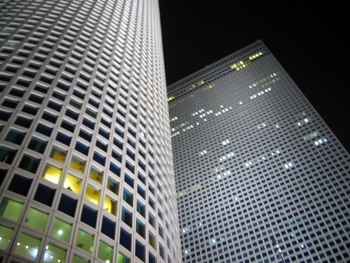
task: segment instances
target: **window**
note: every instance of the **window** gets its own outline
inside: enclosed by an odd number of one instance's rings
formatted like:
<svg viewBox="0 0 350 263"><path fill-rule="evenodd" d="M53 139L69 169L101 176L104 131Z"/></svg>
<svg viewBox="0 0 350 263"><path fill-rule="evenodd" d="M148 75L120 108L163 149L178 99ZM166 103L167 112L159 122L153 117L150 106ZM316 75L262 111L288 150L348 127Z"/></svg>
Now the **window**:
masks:
<svg viewBox="0 0 350 263"><path fill-rule="evenodd" d="M50 159L51 157L52 159L57 161L61 163L65 163L66 158L67 154L67 151L66 151L54 146L51 151L50 155Z"/></svg>
<svg viewBox="0 0 350 263"><path fill-rule="evenodd" d="M16 173L13 177L8 189L9 190L22 195L25 196L27 196L29 190L32 182L32 180L17 174Z"/></svg>
<svg viewBox="0 0 350 263"><path fill-rule="evenodd" d="M131 212L129 211L124 207L122 209L122 213L121 218L122 216L122 221L128 225L128 226L132 228L133 220L133 216Z"/></svg>
<svg viewBox="0 0 350 263"><path fill-rule="evenodd" d="M133 206L133 197L132 192L131 194L128 190L124 189L123 198L123 200L127 202L130 206Z"/></svg>
<svg viewBox="0 0 350 263"><path fill-rule="evenodd" d="M136 256L144 262L145 262L145 247L142 243L137 240L136 241Z"/></svg>
<svg viewBox="0 0 350 263"><path fill-rule="evenodd" d="M108 236L109 237L113 239L115 238L115 231L116 223L106 217L103 217L101 229L101 232Z"/></svg>
<svg viewBox="0 0 350 263"><path fill-rule="evenodd" d="M131 234L122 228L120 230L120 244L130 251L131 251L131 242L132 238Z"/></svg>
<svg viewBox="0 0 350 263"><path fill-rule="evenodd" d="M0 146L0 162L6 163L8 164L12 164L13 161L17 152L17 150L15 150L2 146Z"/></svg>
<svg viewBox="0 0 350 263"><path fill-rule="evenodd" d="M65 250L54 245L49 243L49 244L45 246L44 262L65 262L66 254L66 250Z"/></svg>
<svg viewBox="0 0 350 263"><path fill-rule="evenodd" d="M86 190L84 198L88 200L97 205L101 204L100 203L100 199L101 191L89 185L86 188Z"/></svg>
<svg viewBox="0 0 350 263"><path fill-rule="evenodd" d="M21 202L4 197L0 205L0 216L7 219L17 222L19 219L21 215L23 207L23 202ZM0 243L1 245L1 241Z"/></svg>
<svg viewBox="0 0 350 263"><path fill-rule="evenodd" d="M32 138L28 146L28 148L35 151L40 153L44 153L47 143L47 142L35 137L32 137Z"/></svg>
<svg viewBox="0 0 350 263"><path fill-rule="evenodd" d="M66 195L62 194L58 208L58 210L59 210L64 213L73 217L75 216L75 212L77 204L77 200L74 199Z"/></svg>
<svg viewBox="0 0 350 263"><path fill-rule="evenodd" d="M66 177L64 184L64 188L65 188L77 194L80 194L81 188L81 179L74 176L70 174L67 174Z"/></svg>
<svg viewBox="0 0 350 263"><path fill-rule="evenodd" d="M47 165L42 177L47 180L55 184L58 184L61 176L62 170L62 169L52 166L54 165L48 164Z"/></svg>
<svg viewBox="0 0 350 263"><path fill-rule="evenodd" d="M17 255L21 256L25 258L33 261L36 260L38 253L33 253L33 251L38 251L40 247L41 241L40 239L34 237L24 233L20 233L18 240L16 245L14 254Z"/></svg>
<svg viewBox="0 0 350 263"><path fill-rule="evenodd" d="M52 132L53 128L47 126L43 124L39 123L36 129L36 131L40 133L49 137L50 137L50 136Z"/></svg>
<svg viewBox="0 0 350 263"><path fill-rule="evenodd" d="M75 246L91 254L93 251L94 236L80 229L79 228L77 235L76 242Z"/></svg>
<svg viewBox="0 0 350 263"><path fill-rule="evenodd" d="M30 228L38 231L43 232L45 231L48 220L49 214L42 211L38 209L31 207L28 212L27 216L25 220L25 225Z"/></svg>
<svg viewBox="0 0 350 263"><path fill-rule="evenodd" d="M100 240L99 242L98 251L98 258L102 259L104 263L105 262L112 262L113 260L113 256L114 252L113 251L113 247L104 242Z"/></svg>
<svg viewBox="0 0 350 263"><path fill-rule="evenodd" d="M88 206L84 205L82 211L82 212L80 220L85 223L94 228L96 227L96 223L98 212L94 210Z"/></svg>
<svg viewBox="0 0 350 263"><path fill-rule="evenodd" d="M20 145L22 142L25 136L25 133L20 131L11 129L7 135L5 139L7 141Z"/></svg>
<svg viewBox="0 0 350 263"><path fill-rule="evenodd" d="M75 170L79 172L84 173L85 169L86 161L79 158L75 156L73 156L70 163L70 167Z"/></svg>
<svg viewBox="0 0 350 263"><path fill-rule="evenodd" d="M112 178L110 177L108 177L107 188L108 189L114 193L118 195L119 195L119 182L118 182Z"/></svg>
<svg viewBox="0 0 350 263"><path fill-rule="evenodd" d="M72 228L72 224L66 222L58 218L55 218L53 222L52 230L50 235L55 238L63 241L67 243L69 243Z"/></svg>
<svg viewBox="0 0 350 263"><path fill-rule="evenodd" d="M103 171L100 171L93 167L91 167L89 177L96 182L99 182L97 183L102 184L103 178Z"/></svg>
<svg viewBox="0 0 350 263"><path fill-rule="evenodd" d="M1 225L0 226L1 239L0 242L0 249L3 250L7 250L9 244L11 244L12 238L14 231L14 229L12 228Z"/></svg>
<svg viewBox="0 0 350 263"><path fill-rule="evenodd" d="M25 154L22 158L21 163L20 161L19 167L32 173L36 173L38 167L41 160L36 158Z"/></svg>
<svg viewBox="0 0 350 263"><path fill-rule="evenodd" d="M48 206L51 206L54 198L55 192L56 190L49 187L45 185L41 184L40 183L35 194L34 199L35 200L39 202Z"/></svg>

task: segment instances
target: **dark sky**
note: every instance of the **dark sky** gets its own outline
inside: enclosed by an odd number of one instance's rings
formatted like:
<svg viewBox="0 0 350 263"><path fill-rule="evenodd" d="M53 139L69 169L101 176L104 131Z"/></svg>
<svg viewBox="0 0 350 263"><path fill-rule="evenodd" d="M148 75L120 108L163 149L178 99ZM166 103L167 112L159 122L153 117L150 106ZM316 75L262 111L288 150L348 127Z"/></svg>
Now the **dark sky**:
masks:
<svg viewBox="0 0 350 263"><path fill-rule="evenodd" d="M292 1L259 1L255 2L247 0L241 1L199 1L191 0L183 1L159 0L161 17L166 76L167 84L171 84L220 59L238 50L259 39L263 41L303 92L344 146L350 153L350 95L346 93L350 88L350 84L347 80L350 75L350 62L348 36L350 32L349 21L349 14L347 14L345 4L336 4L337 1L309 1L296 2Z"/></svg>

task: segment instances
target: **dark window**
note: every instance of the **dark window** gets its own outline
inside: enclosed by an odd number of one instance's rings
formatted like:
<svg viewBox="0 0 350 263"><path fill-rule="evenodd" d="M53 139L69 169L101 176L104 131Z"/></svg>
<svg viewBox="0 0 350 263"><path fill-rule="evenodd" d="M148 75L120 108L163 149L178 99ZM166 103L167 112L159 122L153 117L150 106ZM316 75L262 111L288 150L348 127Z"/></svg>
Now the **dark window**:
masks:
<svg viewBox="0 0 350 263"><path fill-rule="evenodd" d="M117 165L112 162L110 164L110 171L111 171L116 175L119 177L120 175L120 169Z"/></svg>
<svg viewBox="0 0 350 263"><path fill-rule="evenodd" d="M0 162L6 163L8 164L12 164L13 161L17 152L17 150L15 150L2 146L0 146Z"/></svg>
<svg viewBox="0 0 350 263"><path fill-rule="evenodd" d="M30 100L36 103L41 104L43 100L43 97L33 94L31 94L29 98L29 100Z"/></svg>
<svg viewBox="0 0 350 263"><path fill-rule="evenodd" d="M4 182L4 179L6 176L8 170L0 169L0 185L1 187L3 180Z"/></svg>
<svg viewBox="0 0 350 263"><path fill-rule="evenodd" d="M146 213L145 207L140 201L137 201L137 210L144 218Z"/></svg>
<svg viewBox="0 0 350 263"><path fill-rule="evenodd" d="M42 116L42 118L54 124L56 123L57 118L58 117L52 114L53 113L44 112Z"/></svg>
<svg viewBox="0 0 350 263"><path fill-rule="evenodd" d="M22 110L22 111L35 116L38 110L38 108L28 105L25 105Z"/></svg>
<svg viewBox="0 0 350 263"><path fill-rule="evenodd" d="M19 125L23 127L29 128L32 122L32 119L28 119L24 117L20 116L16 119L15 124Z"/></svg>
<svg viewBox="0 0 350 263"><path fill-rule="evenodd" d="M26 133L15 130L12 130L12 128L7 135L5 139L7 141L20 145L22 143L25 136L25 134Z"/></svg>
<svg viewBox="0 0 350 263"><path fill-rule="evenodd" d="M145 246L143 244L136 240L136 256L144 262L145 262Z"/></svg>
<svg viewBox="0 0 350 263"><path fill-rule="evenodd" d="M106 158L100 154L96 152L94 152L93 160L94 160L101 164L101 165L105 165Z"/></svg>
<svg viewBox="0 0 350 263"><path fill-rule="evenodd" d="M108 236L109 237L113 239L115 238L115 233L116 223L106 217L103 217L101 229L101 232Z"/></svg>
<svg viewBox="0 0 350 263"><path fill-rule="evenodd" d="M136 232L144 238L145 238L146 232L145 228L146 230L146 228L144 224L139 220L137 218L136 227Z"/></svg>
<svg viewBox="0 0 350 263"><path fill-rule="evenodd" d="M24 95L25 91L23 90L18 89L14 88L12 88L10 92L10 94L14 96L21 97Z"/></svg>
<svg viewBox="0 0 350 263"><path fill-rule="evenodd" d="M138 194L140 194L144 199L145 197L145 193L146 193L144 189L141 187L139 185L137 190Z"/></svg>
<svg viewBox="0 0 350 263"><path fill-rule="evenodd" d="M149 254L149 263L156 263L156 258L153 254L152 255L150 251Z"/></svg>
<svg viewBox="0 0 350 263"><path fill-rule="evenodd" d="M95 125L93 122L85 118L83 120L83 124L93 130Z"/></svg>
<svg viewBox="0 0 350 263"><path fill-rule="evenodd" d="M71 137L64 134L60 132L59 131L56 137L56 140L63 143L64 144L68 146L69 146L71 141Z"/></svg>
<svg viewBox="0 0 350 263"><path fill-rule="evenodd" d="M77 120L79 116L79 114L69 109L67 109L66 114L67 116L75 120Z"/></svg>
<svg viewBox="0 0 350 263"><path fill-rule="evenodd" d="M99 134L103 136L104 138L109 139L109 133L103 129L101 127L99 130Z"/></svg>
<svg viewBox="0 0 350 263"><path fill-rule="evenodd" d="M58 210L59 210L64 213L68 215L73 217L75 216L75 212L77 204L77 200L74 199L66 195L62 194L58 208Z"/></svg>
<svg viewBox="0 0 350 263"><path fill-rule="evenodd" d="M47 143L47 142L35 137L33 137L30 142L28 146L28 148L38 152L41 153L43 153L45 150Z"/></svg>
<svg viewBox="0 0 350 263"><path fill-rule="evenodd" d="M15 174L13 177L8 189L9 190L24 196L27 196L29 190L32 182L32 179L28 179L28 178Z"/></svg>
<svg viewBox="0 0 350 263"><path fill-rule="evenodd" d="M92 135L89 133L83 130L80 130L79 135L81 137L90 142L92 138Z"/></svg>
<svg viewBox="0 0 350 263"><path fill-rule="evenodd" d="M62 107L63 106L55 102L51 101L49 101L48 106L50 108L56 111L60 112L60 111Z"/></svg>
<svg viewBox="0 0 350 263"><path fill-rule="evenodd" d="M8 121L9 117L10 119L11 113L2 111L1 111L0 109L0 120L7 121Z"/></svg>
<svg viewBox="0 0 350 263"><path fill-rule="evenodd" d="M84 155L88 155L89 149L89 147L82 143L78 142L77 141L75 148L78 151L84 154Z"/></svg>
<svg viewBox="0 0 350 263"><path fill-rule="evenodd" d="M76 127L72 124L64 120L63 120L61 124L61 128L62 127L71 132L74 132L75 128Z"/></svg>
<svg viewBox="0 0 350 263"><path fill-rule="evenodd" d="M55 192L57 190L53 189L52 189L47 186L40 184L39 185L35 194L34 199L35 200L48 206L51 206L54 198Z"/></svg>
<svg viewBox="0 0 350 263"><path fill-rule="evenodd" d="M121 218L122 216L122 221L132 228L132 224L133 218L132 213L127 210L127 209L123 207L122 209L122 213Z"/></svg>
<svg viewBox="0 0 350 263"><path fill-rule="evenodd" d="M126 231L122 228L121 227L120 234L120 244L126 248L130 251L131 251L131 242L132 238L131 234Z"/></svg>
<svg viewBox="0 0 350 263"><path fill-rule="evenodd" d="M96 226L97 215L97 211L96 211L89 207L85 205L84 204L80 220L85 223L95 228Z"/></svg>
<svg viewBox="0 0 350 263"><path fill-rule="evenodd" d="M130 206L133 206L133 197L132 192L131 194L128 190L124 189L123 198L123 200L127 202Z"/></svg>
<svg viewBox="0 0 350 263"><path fill-rule="evenodd" d="M50 137L51 134L53 129L52 127L49 127L43 124L39 123L36 129L36 131L40 133L49 137Z"/></svg>
<svg viewBox="0 0 350 263"><path fill-rule="evenodd" d="M17 107L18 103L18 101L16 101L9 99L5 99L2 104L2 106L8 107L14 109Z"/></svg>
<svg viewBox="0 0 350 263"><path fill-rule="evenodd" d="M38 167L40 163L40 159L38 159L28 155L24 155L22 158L21 163L20 161L19 167L30 172L35 173L36 173Z"/></svg>
<svg viewBox="0 0 350 263"><path fill-rule="evenodd" d="M125 182L133 188L134 186L134 182L133 178L132 178L126 174L125 175Z"/></svg>

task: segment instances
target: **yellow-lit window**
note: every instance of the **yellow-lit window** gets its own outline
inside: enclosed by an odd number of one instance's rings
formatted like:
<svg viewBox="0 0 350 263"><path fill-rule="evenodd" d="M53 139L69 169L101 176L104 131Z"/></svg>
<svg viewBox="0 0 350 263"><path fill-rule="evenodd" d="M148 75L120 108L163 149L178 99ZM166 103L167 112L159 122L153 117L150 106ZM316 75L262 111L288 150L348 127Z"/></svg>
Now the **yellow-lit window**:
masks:
<svg viewBox="0 0 350 263"><path fill-rule="evenodd" d="M84 173L85 169L86 161L83 160L75 156L73 156L71 161L70 163L70 167L79 172Z"/></svg>
<svg viewBox="0 0 350 263"><path fill-rule="evenodd" d="M106 194L104 201L104 209L110 213L114 215L116 215L117 211L118 204L117 201L116 201L112 199L108 196Z"/></svg>
<svg viewBox="0 0 350 263"><path fill-rule="evenodd" d="M92 167L90 171L90 178L99 183L102 184L103 178L103 172L96 169L97 168Z"/></svg>
<svg viewBox="0 0 350 263"><path fill-rule="evenodd" d="M80 194L81 188L81 184L82 180L79 178L72 176L74 175L68 174L67 173L66 178L64 184L64 188L68 189L72 191L77 194Z"/></svg>
<svg viewBox="0 0 350 263"><path fill-rule="evenodd" d="M44 170L43 178L49 181L50 181L55 184L58 184L61 176L62 170L53 166L48 164L46 167L45 172Z"/></svg>
<svg viewBox="0 0 350 263"><path fill-rule="evenodd" d="M65 151L56 147L53 147L52 151L51 149L50 157L53 159L62 163L64 163L66 159L67 151Z"/></svg>
<svg viewBox="0 0 350 263"><path fill-rule="evenodd" d="M85 196L84 195L85 199L86 199L97 205L99 205L100 196L101 192L100 190L95 189L89 185L88 185L86 189Z"/></svg>

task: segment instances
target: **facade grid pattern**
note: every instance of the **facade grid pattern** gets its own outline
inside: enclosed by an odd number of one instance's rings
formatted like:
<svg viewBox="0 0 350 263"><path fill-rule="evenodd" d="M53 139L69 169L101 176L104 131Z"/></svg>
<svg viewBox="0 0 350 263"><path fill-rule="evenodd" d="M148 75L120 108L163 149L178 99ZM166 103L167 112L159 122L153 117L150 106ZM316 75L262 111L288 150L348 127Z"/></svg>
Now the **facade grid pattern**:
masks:
<svg viewBox="0 0 350 263"><path fill-rule="evenodd" d="M168 95L180 225L183 262L245 262L345 262L350 261L350 186L350 158L348 153L310 103L263 42L260 40L169 86Z"/></svg>
<svg viewBox="0 0 350 263"><path fill-rule="evenodd" d="M173 172L172 153L162 47L158 1L152 0L140 1L86 0L18 1L0 1L0 251L0 262L116 262L120 263L137 262L181 262L175 183Z"/></svg>

